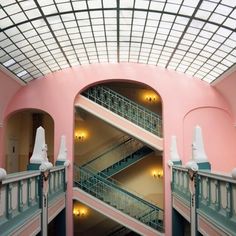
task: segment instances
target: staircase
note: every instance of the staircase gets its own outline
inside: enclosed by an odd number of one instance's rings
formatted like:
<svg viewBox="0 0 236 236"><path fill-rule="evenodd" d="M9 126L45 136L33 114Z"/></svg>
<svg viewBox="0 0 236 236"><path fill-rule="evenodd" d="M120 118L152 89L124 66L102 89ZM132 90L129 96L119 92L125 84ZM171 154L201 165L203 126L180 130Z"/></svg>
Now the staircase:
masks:
<svg viewBox="0 0 236 236"><path fill-rule="evenodd" d="M164 215L164 211L155 205L145 200L144 197L127 189L118 182L110 177L138 161L153 151L150 147L163 151L162 126L162 122L161 117L110 89L103 86L98 86L87 90L83 94L78 96L75 102L75 106L79 107L107 122L141 141L139 142L132 138L128 138L114 146L103 154L99 155L87 163L79 167L74 165L74 198L91 207L119 223L127 228L136 232L142 235L163 235L164 227L163 223ZM121 232L129 233L129 231L122 229L117 229L116 236ZM116 151L122 155L118 156L113 155ZM147 146L143 145L145 142Z"/></svg>
<svg viewBox="0 0 236 236"><path fill-rule="evenodd" d="M115 163L109 167L100 172L106 175L104 176L110 177L125 169L138 161L139 161L144 158L144 157L154 151L151 148L144 146L143 147L139 149L130 155L119 161Z"/></svg>
<svg viewBox="0 0 236 236"><path fill-rule="evenodd" d="M162 120L160 116L140 105L139 105L125 97L114 91L104 86L97 86L89 89L84 92L83 95L84 96L102 106L130 121L150 132L162 138Z"/></svg>
<svg viewBox="0 0 236 236"><path fill-rule="evenodd" d="M163 149L162 126L162 122L161 117L154 113L141 106L121 95L108 88L101 86L97 86L99 87L92 88L86 91L81 95L78 95L75 102L75 107L79 107L94 115L115 127L121 130L140 141L148 146L156 149L162 151Z"/></svg>
<svg viewBox="0 0 236 236"><path fill-rule="evenodd" d="M130 166L144 158L147 155L154 151L149 147L145 146L140 142L134 139L127 136L123 136L117 141L117 145L113 146L104 152L95 157L90 161L81 166L91 168L98 170L98 173L102 174L108 178L114 175Z"/></svg>
<svg viewBox="0 0 236 236"><path fill-rule="evenodd" d="M139 221L148 226L162 233L164 229L163 222L164 213L162 209L151 203L143 199L143 197L126 189L119 183L111 178L108 181L107 177L102 174L98 174L97 175L98 171L91 168L85 167L75 167L75 172L79 172L80 179L75 180L75 186L80 188L82 190L109 205Z"/></svg>

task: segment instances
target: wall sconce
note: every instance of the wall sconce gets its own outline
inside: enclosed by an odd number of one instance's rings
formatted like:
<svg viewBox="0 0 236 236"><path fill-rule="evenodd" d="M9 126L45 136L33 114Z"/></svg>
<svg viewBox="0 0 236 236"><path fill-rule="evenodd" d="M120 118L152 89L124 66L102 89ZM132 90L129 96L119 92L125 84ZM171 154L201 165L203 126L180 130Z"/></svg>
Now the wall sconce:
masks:
<svg viewBox="0 0 236 236"><path fill-rule="evenodd" d="M87 211L84 209L76 209L76 207L73 211L73 215L77 217L84 217L86 215Z"/></svg>
<svg viewBox="0 0 236 236"><path fill-rule="evenodd" d="M79 134L81 135L75 135L75 139L79 141L84 141L84 137L85 138L83 134Z"/></svg>
<svg viewBox="0 0 236 236"><path fill-rule="evenodd" d="M145 98L145 100L151 103L151 102L155 102L156 101L156 97L155 96L147 95Z"/></svg>
<svg viewBox="0 0 236 236"><path fill-rule="evenodd" d="M79 131L75 132L75 140L78 141L83 142L85 139L87 135L86 132L80 132L82 131L78 132Z"/></svg>
<svg viewBox="0 0 236 236"><path fill-rule="evenodd" d="M158 178L159 180L159 178L163 177L163 171L153 171L153 176L154 178Z"/></svg>

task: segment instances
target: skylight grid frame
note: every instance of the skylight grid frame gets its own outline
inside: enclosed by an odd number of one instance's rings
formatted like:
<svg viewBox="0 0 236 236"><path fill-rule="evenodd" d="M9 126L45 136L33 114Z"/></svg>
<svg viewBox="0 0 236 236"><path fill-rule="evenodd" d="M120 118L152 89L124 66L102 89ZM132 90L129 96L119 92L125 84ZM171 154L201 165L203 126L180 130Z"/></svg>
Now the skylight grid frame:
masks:
<svg viewBox="0 0 236 236"><path fill-rule="evenodd" d="M11 41L11 45L14 45L15 49L16 48L13 52L18 50L23 56L23 57L28 58L28 59L33 66L37 70L40 72L40 75L43 75L43 72L40 70L39 69L31 59L26 56L26 53L23 52L22 49L21 50L17 44L16 46L16 42L14 42L12 38L7 35L6 32L3 32L7 38ZM6 68L9 69L9 70L23 81L25 80L23 79L29 79L28 77L31 76L33 79L34 77L32 73L33 72L27 71L29 75L29 76L26 76L28 75L24 74L24 78L23 78L21 78L17 72L17 70L11 70L12 66ZM33 50L34 49L32 45L26 37L22 32L18 25L17 27L16 25L17 32L21 33L20 35L23 37L22 42L23 40L27 41L28 45L24 46L27 47L31 46ZM24 67L24 66L21 65L22 60L18 61L17 62L17 63L21 68L22 71L26 71ZM4 13L11 19L11 16L15 14L9 15L3 8ZM21 6L18 3L18 9L20 9L22 10ZM12 58L11 54L10 53L6 53L11 57ZM15 5L17 4L13 4L11 6ZM23 11L22 14L24 14ZM17 42L18 43L21 41Z"/></svg>
<svg viewBox="0 0 236 236"><path fill-rule="evenodd" d="M68 31L68 28L70 27L66 27L65 22L63 20L61 15L59 15L61 21L65 30L67 36L70 43L70 45L72 48L72 52L76 59L78 64L81 65L80 59L79 58L77 54L73 43L72 42L70 35ZM76 65L76 60L75 62L70 59L71 58L67 56L68 59L71 64ZM74 22L76 19L76 17L74 13L72 13L73 17L74 17L73 21L71 20L67 21L70 22ZM57 5L54 0L55 8L56 6L58 13L59 11L59 10ZM73 9L73 6L71 2L69 2L71 9ZM66 56L67 55L69 55L66 53L65 46L63 47L64 46L61 47L64 48ZM62 46L62 42L60 42L61 44Z"/></svg>
<svg viewBox="0 0 236 236"><path fill-rule="evenodd" d="M209 82L209 78L227 70L235 64L234 48L227 44L231 36L219 35L218 31L212 32L206 30L203 25L209 24L219 29L224 29L230 31L232 36L235 31L236 15L235 11L236 3L228 1L202 0L194 1L190 0L176 1L146 0L121 0L65 1L33 1L31 6L24 0L12 2L3 1L1 12L5 7L14 10L3 15L1 19L7 23L0 29L0 33L13 28L24 27L27 23L37 32L37 36L28 37L21 31L23 37L27 37L29 46L20 49L29 61L24 61L20 55L18 62L32 73L31 61L35 62L35 53L39 54L40 63L36 65L43 75L53 71L77 64L76 59L80 65L85 63L98 62L101 56L103 63L106 53L108 62L116 60L129 61L130 57L134 62L143 63L153 64L156 59L156 64L187 73L188 70L196 76ZM91 29L92 37L83 37L80 31L84 28L79 22L85 22ZM193 36L192 41L184 39L179 41L184 26L189 29L188 34ZM48 33L42 34L43 28L36 25L44 20L51 34L48 38ZM129 12L129 28L124 26L122 19L127 17L122 15L122 11ZM54 25L49 19L60 19L59 31L51 30ZM49 64L50 56L43 57L46 49L55 61L53 65ZM186 25L186 22L197 21L202 26L198 28L193 25ZM166 21L164 16L168 16L168 27L162 27L162 22ZM14 52L7 48L7 53L13 55L17 54L17 48ZM40 41L44 42L44 48L40 47ZM84 19L78 19L78 15L85 16ZM83 53L77 53L81 51L80 46L83 46ZM68 19L73 15L76 20ZM136 30L141 25L143 30ZM139 49L138 57L135 47ZM60 27L66 32L62 34ZM53 37L56 42L50 42ZM215 16L220 17L217 21ZM19 36L14 34L13 38ZM201 42L204 46L201 49ZM216 43L219 45L213 48ZM26 49L32 46L31 50ZM211 4L209 8L206 4ZM196 11L196 15L191 14ZM99 31L99 27L104 30ZM78 34L78 40L75 39ZM210 77L206 78L208 73ZM146 17L138 17L144 15ZM128 53L124 51L128 49Z"/></svg>
<svg viewBox="0 0 236 236"><path fill-rule="evenodd" d="M217 47L215 49L207 59L202 67L198 70L192 75L195 76L199 70L200 73L204 67L205 69L205 65L210 61L214 61L217 63L218 62L213 59L212 58L215 54L218 49L219 49L221 44L225 44L224 43L229 37L230 36L226 37L225 37L224 41ZM217 31L222 27L225 20L224 20L221 25L219 25L217 29L213 33L211 30L212 34L209 39L208 37L208 42L204 44L202 48L198 54L197 53L194 59L189 67L190 67L190 69L192 64L201 53L203 50L204 52L204 48L208 46L209 42L211 42L211 41L216 34ZM213 13L214 15L215 10L220 6L220 2L216 3L215 4L214 2L215 6L213 10L208 17L207 21L204 24L201 29L203 29L204 28L206 24L210 23L210 19L212 15ZM209 80L208 74L209 75L220 63L219 61L218 64L213 67L210 69L208 71L203 78L202 76L201 79L204 80L206 79ZM234 10L232 7L231 12L231 14ZM199 31L199 33L197 35L198 37L201 31ZM217 75L216 78L219 77L220 74ZM187 73L187 70L185 70L184 73ZM203 3L207 1L204 0L203 2ZM201 5L200 8L198 9L201 9ZM193 44L195 41L194 39ZM216 75L216 73L214 74ZM232 35L232 32L231 33ZM211 46L212 48L212 45Z"/></svg>
<svg viewBox="0 0 236 236"><path fill-rule="evenodd" d="M28 45L32 46L33 50L37 51L37 47L36 49L29 41L30 37L28 38L26 38L24 33L28 31L35 30L36 33L37 31L34 25L31 23L29 17L28 20L29 22L27 23L31 28L23 32L21 28L22 28L21 25L16 25L15 28L20 32L23 37L22 41L25 40L28 42ZM40 35L41 34L36 34L31 37L39 36L40 40L41 38L40 42L44 42L45 45L49 52L51 53L52 52L48 49L48 45L45 44L45 40L43 41ZM35 64L31 61L30 57L27 57L25 53L22 52L22 50L20 50L23 55L27 58L28 58L31 63L35 66ZM49 68L48 64L46 62L45 65L45 69L47 66L47 74L49 70L51 73L53 70ZM45 62L44 60L38 52L37 54L41 59L41 60ZM42 70L39 70L41 76L45 74ZM16 42L14 42L14 45L16 45L16 43L20 43L20 41ZM22 9L21 5L18 4L20 9ZM60 67L58 64L59 68L57 69L60 69ZM56 61L54 57L53 57L55 61ZM32 76L33 78L35 77L33 76ZM21 62L20 60L19 63ZM38 70L37 66L36 67ZM13 70L12 72L14 73ZM31 73L33 73L32 71ZM38 76L38 73L37 74Z"/></svg>

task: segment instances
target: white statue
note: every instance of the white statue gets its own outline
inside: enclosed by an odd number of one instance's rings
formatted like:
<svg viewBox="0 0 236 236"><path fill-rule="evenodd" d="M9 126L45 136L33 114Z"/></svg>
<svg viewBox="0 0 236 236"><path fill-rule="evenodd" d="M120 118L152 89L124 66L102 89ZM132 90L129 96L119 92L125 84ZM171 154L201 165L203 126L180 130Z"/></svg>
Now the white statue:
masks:
<svg viewBox="0 0 236 236"><path fill-rule="evenodd" d="M47 145L45 142L45 132L44 128L40 126L41 127L37 128L34 147L33 153L30 159L30 163L33 164L41 164L40 169L41 171L45 171L45 169L49 169L52 167L52 163L49 162L47 156Z"/></svg>
<svg viewBox="0 0 236 236"><path fill-rule="evenodd" d="M0 168L0 182L6 178L7 174L6 170L2 168Z"/></svg>
<svg viewBox="0 0 236 236"><path fill-rule="evenodd" d="M205 153L203 140L202 135L201 127L197 125L195 128L194 132L194 136L192 146L192 159L198 163L207 162L208 162L208 159Z"/></svg>
<svg viewBox="0 0 236 236"><path fill-rule="evenodd" d="M176 136L171 136L171 140L170 155L170 160L167 162L169 167L173 166L174 163L172 162L177 162L181 161L180 158L179 153L178 155L177 145L177 141Z"/></svg>
<svg viewBox="0 0 236 236"><path fill-rule="evenodd" d="M65 135L62 135L61 137L61 141L60 145L59 152L57 159L57 161L66 161L67 159L67 152L66 143L66 139Z"/></svg>

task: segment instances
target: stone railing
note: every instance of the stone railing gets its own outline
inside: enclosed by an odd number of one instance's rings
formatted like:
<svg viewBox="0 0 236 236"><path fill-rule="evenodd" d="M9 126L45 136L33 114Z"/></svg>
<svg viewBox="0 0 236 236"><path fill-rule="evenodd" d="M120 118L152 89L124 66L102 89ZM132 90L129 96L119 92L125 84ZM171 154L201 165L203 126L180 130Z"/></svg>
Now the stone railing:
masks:
<svg viewBox="0 0 236 236"><path fill-rule="evenodd" d="M49 170L45 171L36 170L30 171L19 172L7 175L4 178L0 179L0 236L9 235L18 235L17 230L18 232L20 228L23 232L24 224L27 224L38 215L41 220L41 224L44 220L46 223L49 219L44 219L43 210L44 207L48 208L48 201L54 201L54 198L57 198L61 196L65 198L66 185L65 176L66 167L64 165L60 166L53 167ZM42 224L39 229L42 230Z"/></svg>
<svg viewBox="0 0 236 236"><path fill-rule="evenodd" d="M182 200L183 203L188 206L192 215L194 210L196 219L206 219L210 224L219 229L226 235L236 235L236 180L230 175L221 174L215 173L208 171L196 171L193 176L187 168L180 166L172 166L172 195L177 197ZM201 223L197 222L196 227L201 227Z"/></svg>

